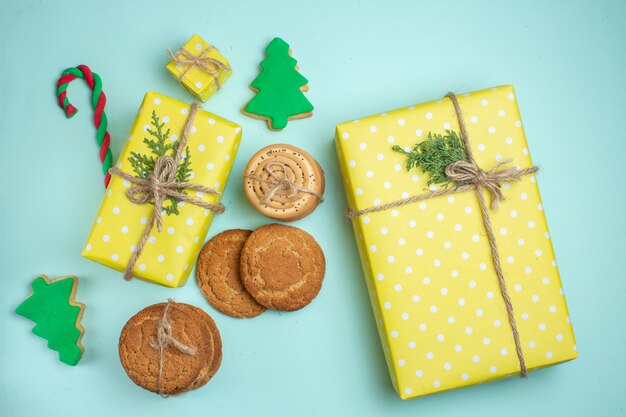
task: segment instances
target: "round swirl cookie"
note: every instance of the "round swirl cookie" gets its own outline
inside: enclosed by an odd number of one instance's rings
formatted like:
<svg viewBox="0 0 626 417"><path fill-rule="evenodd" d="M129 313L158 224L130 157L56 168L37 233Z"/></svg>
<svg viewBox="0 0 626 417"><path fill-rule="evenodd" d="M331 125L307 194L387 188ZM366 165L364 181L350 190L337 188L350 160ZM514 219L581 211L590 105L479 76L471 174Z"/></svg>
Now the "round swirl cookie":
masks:
<svg viewBox="0 0 626 417"><path fill-rule="evenodd" d="M256 317L267 309L258 303L245 289L240 276L240 255L245 242L253 231L238 229L225 231L215 236L205 244L199 255L196 271L196 278L198 285L208 302L223 313L236 318L249 318Z"/></svg>
<svg viewBox="0 0 626 417"><path fill-rule="evenodd" d="M301 219L314 211L323 198L325 187L324 173L321 167L313 157L305 151L292 145L282 144L277 144L265 147L258 151L249 161L245 169L244 178L244 191L249 201L257 211L271 218L282 221L289 222Z"/></svg>
<svg viewBox="0 0 626 417"><path fill-rule="evenodd" d="M246 289L258 302L268 308L285 311L292 311L300 309L309 304L317 295L321 288L325 272L325 259L322 249L311 235L299 228L277 224L270 224L261 227L254 231L245 242L241 255L240 273Z"/></svg>

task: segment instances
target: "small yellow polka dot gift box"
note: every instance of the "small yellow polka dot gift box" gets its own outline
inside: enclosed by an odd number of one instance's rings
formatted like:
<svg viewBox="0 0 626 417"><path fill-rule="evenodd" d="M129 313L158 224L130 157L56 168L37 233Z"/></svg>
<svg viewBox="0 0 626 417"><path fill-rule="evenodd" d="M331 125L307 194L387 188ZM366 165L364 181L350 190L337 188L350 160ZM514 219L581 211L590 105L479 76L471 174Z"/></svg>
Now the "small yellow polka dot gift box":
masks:
<svg viewBox="0 0 626 417"><path fill-rule="evenodd" d="M516 375L577 358L576 345L543 210L534 168L530 157L513 87L500 87L441 99L337 125L336 144L352 222L375 317L393 385L401 398L407 399Z"/></svg>
<svg viewBox="0 0 626 417"><path fill-rule="evenodd" d="M195 262L214 216L210 205L217 206L229 176L242 135L241 128L236 124L213 114L154 92L147 92L116 166L121 173L112 176L91 231L82 252L83 256L119 271L125 271L139 246L140 250L132 271L132 276L169 287L176 287L184 285ZM180 162L172 173L175 184L184 183L205 187L212 190L199 191L186 187L172 187L173 191L183 193L186 198L194 198L196 204L164 193L160 211L162 222L161 232L151 220L155 214L154 197L142 205L132 202L126 192L147 182L157 162L174 156L180 148ZM142 248L140 244L149 225L154 224ZM186 131L186 146L179 147ZM202 207L196 203L200 202L210 207ZM129 181L123 174L131 176Z"/></svg>
<svg viewBox="0 0 626 417"><path fill-rule="evenodd" d="M177 79L181 82L184 87L199 99L205 102L217 91L221 88L226 81L232 74L232 70L228 61L214 46L208 43L198 35L194 34L184 46L176 52L169 51L171 59L166 66L167 70Z"/></svg>

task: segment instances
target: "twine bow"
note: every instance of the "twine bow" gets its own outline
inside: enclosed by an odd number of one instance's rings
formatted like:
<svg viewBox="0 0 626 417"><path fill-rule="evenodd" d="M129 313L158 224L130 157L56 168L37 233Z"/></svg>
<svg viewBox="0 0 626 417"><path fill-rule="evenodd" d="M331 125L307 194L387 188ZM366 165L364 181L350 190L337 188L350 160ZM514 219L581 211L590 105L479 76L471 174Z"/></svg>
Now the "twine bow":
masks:
<svg viewBox="0 0 626 417"><path fill-rule="evenodd" d="M261 201L262 204L266 204L270 202L278 191L289 191L286 198L296 197L301 193L306 193L315 196L320 202L323 201L323 196L320 194L310 189L296 185L295 180L288 179L287 172L288 166L281 162L275 161L271 161L264 166L264 170L268 173L269 178L262 178L261 176L254 174L246 174L245 177L264 183L271 185L271 187L264 195ZM273 167L278 167L282 169L283 175L280 179L271 168Z"/></svg>
<svg viewBox="0 0 626 417"><path fill-rule="evenodd" d="M183 48L179 49L175 54L168 48L166 48L168 53L173 61L177 64L188 66L179 77L181 81L192 68L197 67L212 77L216 84L217 89L221 88L218 76L220 70L231 71L231 67L215 58L206 56L211 51L216 48L210 45L198 56L195 56ZM178 58L179 54L182 58Z"/></svg>
<svg viewBox="0 0 626 417"><path fill-rule="evenodd" d="M491 194L491 209L496 210L499 206L500 202L505 199L501 186L502 182L520 181L523 176L533 174L537 171L537 167L528 168L521 170L511 167L500 169L503 166L513 161L509 159L500 162L493 168L488 171L484 171L476 165L466 161L460 160L448 165L445 170L447 176L457 184L469 183L476 187L480 187L485 189Z"/></svg>
<svg viewBox="0 0 626 417"><path fill-rule="evenodd" d="M213 195L222 195L219 191L199 184L184 182L177 182L175 178L177 169L191 129L192 123L198 108L198 103L193 103L190 109L189 114L182 133L175 157L165 155L160 157L155 161L154 170L145 179L133 176L114 167L109 170L110 174L120 176L133 184L126 192L126 196L131 202L141 205L153 202L154 210L140 241L124 273L124 279L128 280L132 278L133 269L155 224L158 231L162 232L162 204L166 197L171 197L219 213L224 213L224 207L221 203L211 204L184 194L181 190L186 189Z"/></svg>
<svg viewBox="0 0 626 417"><path fill-rule="evenodd" d="M489 171L482 170L477 164L470 146L469 136L458 100L454 93L445 94L452 102L458 121L464 146L467 156L467 161L461 160L452 163L446 167L445 174L458 185L454 188L435 190L424 194L420 194L396 201L359 210L347 210L346 215L351 219L368 213L377 212L431 198L474 190L478 199L483 221L491 251L493 266L497 276L501 295L504 302L516 349L520 370L520 376L526 378L528 373L519 334L514 316L514 309L507 288L500 261L495 235L493 231L489 214L489 209L486 202L483 189L487 190L491 196L491 209L497 209L499 205L505 198L501 188L501 183L507 181L519 181L525 176L535 174L538 170L537 166L521 169L515 167L501 168L512 160L502 161Z"/></svg>
<svg viewBox="0 0 626 417"><path fill-rule="evenodd" d="M157 324L156 329L156 338L151 338L150 345L153 349L158 351L159 359L159 372L157 378L157 393L166 398L168 395L162 393L160 385L162 377L164 357L164 353L167 348L171 346L185 355L195 356L197 353L196 349L186 345L174 337L171 323L169 320L169 313L170 307L174 302L169 298L164 308L162 315Z"/></svg>

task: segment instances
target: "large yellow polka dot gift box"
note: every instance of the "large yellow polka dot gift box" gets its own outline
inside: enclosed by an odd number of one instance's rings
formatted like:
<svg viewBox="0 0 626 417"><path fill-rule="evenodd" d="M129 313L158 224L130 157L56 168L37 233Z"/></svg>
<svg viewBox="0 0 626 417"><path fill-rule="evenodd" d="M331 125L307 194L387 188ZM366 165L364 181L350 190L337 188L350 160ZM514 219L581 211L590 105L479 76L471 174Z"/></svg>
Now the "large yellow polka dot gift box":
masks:
<svg viewBox="0 0 626 417"><path fill-rule="evenodd" d="M538 188L513 88L502 86L486 90L441 99L341 124L336 128L336 144L352 222L375 317L393 385L401 398L407 399L516 375L577 358L576 346Z"/></svg>
<svg viewBox="0 0 626 417"><path fill-rule="evenodd" d="M82 253L83 256L119 271L125 271L139 247L138 257L129 273L135 277L170 287L184 286L196 259L217 209L237 152L242 133L238 125L213 114L154 92L147 92L116 166L119 173L113 175ZM152 222L155 213L154 196L149 194L145 204L131 201L127 193L130 189L145 185L155 171L163 174L162 168L153 169L168 157L174 161L180 148L180 157L169 181L166 175L158 175L161 186L168 181L176 182L170 191L182 193L184 197L164 193L160 213L162 224L159 233L157 221ZM137 197L146 197L145 189ZM140 246L147 229L149 234ZM179 145L186 137L186 145ZM192 186L181 186L182 182Z"/></svg>

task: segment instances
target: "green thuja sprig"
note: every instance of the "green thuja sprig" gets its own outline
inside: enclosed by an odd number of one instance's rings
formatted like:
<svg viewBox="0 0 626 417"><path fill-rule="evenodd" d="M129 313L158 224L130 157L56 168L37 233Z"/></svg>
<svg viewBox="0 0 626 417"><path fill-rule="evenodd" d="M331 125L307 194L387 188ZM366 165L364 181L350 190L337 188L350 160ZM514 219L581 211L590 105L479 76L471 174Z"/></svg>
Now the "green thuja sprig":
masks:
<svg viewBox="0 0 626 417"><path fill-rule="evenodd" d="M190 177L192 170L190 166L191 162L190 163L190 158L189 147L185 147L185 152L181 159L183 159L179 166L177 170L176 178L176 182L186 182Z"/></svg>
<svg viewBox="0 0 626 417"><path fill-rule="evenodd" d="M155 162L159 157L167 155L174 157L178 146L177 142L166 142L170 136L170 129L164 132L163 130L165 123L161 123L155 111L152 112L151 123L154 129L147 129L147 132L150 137L144 137L143 141L151 151L153 155L148 156L137 152L132 152L128 160L137 176L143 179L147 178L154 170ZM177 168L176 177L176 182L187 182L192 173L189 149L187 146L181 162ZM162 208L168 215L174 214L179 215L178 206L179 200L173 197L166 197L166 201ZM185 189L177 189L177 191L186 194Z"/></svg>
<svg viewBox="0 0 626 417"><path fill-rule="evenodd" d="M408 152L400 146L394 145L392 149L407 156L407 160L406 167L408 172L413 168L418 167L431 176L427 183L428 185L437 184L442 184L443 188L447 188L450 184L457 185L461 185L453 181L446 175L445 170L447 166L454 162L461 160L468 161L466 151L459 135L455 132L447 129L445 135L429 132L428 137L426 140L417 144Z"/></svg>

